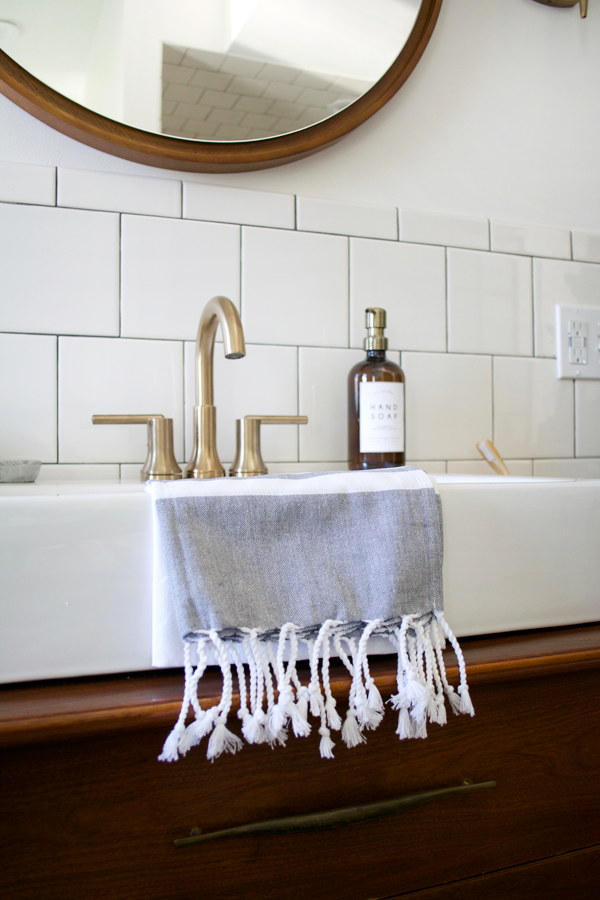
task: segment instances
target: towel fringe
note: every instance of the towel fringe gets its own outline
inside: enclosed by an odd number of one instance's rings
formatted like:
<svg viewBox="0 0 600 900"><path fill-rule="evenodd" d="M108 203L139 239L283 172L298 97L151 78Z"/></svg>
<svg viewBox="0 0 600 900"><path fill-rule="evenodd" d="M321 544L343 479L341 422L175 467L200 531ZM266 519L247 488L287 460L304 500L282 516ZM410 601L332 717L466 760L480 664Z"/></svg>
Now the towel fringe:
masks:
<svg viewBox="0 0 600 900"><path fill-rule="evenodd" d="M302 629L288 622L276 633L243 628L234 637L221 635L214 629L191 634L184 643L185 688L180 714L157 759L173 763L208 735L207 758L212 761L224 753L235 753L243 747L243 740L226 727L233 700L232 667L237 677L241 731L246 743L286 744L290 725L295 737L305 737L312 731L307 712L319 720L319 754L326 759L334 758L331 731L341 731L341 739L349 749L367 741L364 731L378 728L386 708L369 668L367 645L371 635L387 636L398 655L397 692L387 701L399 715L396 733L401 740L427 737L427 722L443 725L447 719L445 697L454 713L474 716L462 652L441 611L423 615L405 615L401 619L351 623L328 619L317 629ZM220 703L203 710L198 697L198 684L207 666L206 643L211 643L224 680ZM330 656L332 649L351 675L347 711L343 723L330 684ZM456 689L448 682L442 654L447 639L458 660L460 682ZM296 669L299 640L307 644L310 669L309 684L302 684ZM191 658L191 646L195 647L199 661L194 669ZM185 727L190 706L195 714L192 722Z"/></svg>

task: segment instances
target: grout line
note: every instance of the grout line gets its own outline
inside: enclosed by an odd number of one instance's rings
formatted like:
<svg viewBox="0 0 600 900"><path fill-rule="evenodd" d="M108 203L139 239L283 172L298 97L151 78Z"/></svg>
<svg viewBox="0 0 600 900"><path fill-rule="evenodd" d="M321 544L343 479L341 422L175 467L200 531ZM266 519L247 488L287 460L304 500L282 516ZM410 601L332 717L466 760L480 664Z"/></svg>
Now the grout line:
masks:
<svg viewBox="0 0 600 900"><path fill-rule="evenodd" d="M100 334L74 334L70 333L5 331L0 330L0 334L27 336L47 336L64 338L133 341L157 342L169 344L181 342L195 344L196 336L183 338L173 337L128 336ZM405 347L401 350L397 347L390 347L389 352L420 354L432 354L445 357L449 356L485 358L490 357L523 360L556 360L556 356L534 356L530 354L466 351L452 351L428 349L423 350ZM361 350L360 347L341 345L323 345L276 343L270 343L255 341L249 341L246 346L273 348L292 349L296 347L329 351ZM216 340L215 344L222 345L223 340Z"/></svg>
<svg viewBox="0 0 600 900"><path fill-rule="evenodd" d="M298 230L298 221L297 200L297 195L293 194L294 200L294 229L292 230Z"/></svg>
<svg viewBox="0 0 600 900"><path fill-rule="evenodd" d="M571 258L572 262L574 259L574 254L573 237L573 233L572 229L569 233L570 235L570 240Z"/></svg>
<svg viewBox="0 0 600 900"><path fill-rule="evenodd" d="M531 287L532 309L531 313L532 321L532 334L533 356L535 358L537 354L536 323L537 321L536 310L536 305L535 303L537 294L535 280L535 261L533 257L531 259Z"/></svg>

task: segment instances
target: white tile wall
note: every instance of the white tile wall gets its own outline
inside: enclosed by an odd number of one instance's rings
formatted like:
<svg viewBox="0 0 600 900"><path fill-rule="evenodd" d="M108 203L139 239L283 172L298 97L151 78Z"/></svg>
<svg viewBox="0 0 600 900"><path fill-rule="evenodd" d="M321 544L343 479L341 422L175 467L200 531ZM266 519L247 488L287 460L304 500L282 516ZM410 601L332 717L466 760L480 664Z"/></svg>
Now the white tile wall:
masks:
<svg viewBox="0 0 600 900"><path fill-rule="evenodd" d="M181 182L171 179L144 177L103 172L93 172L59 167L57 171L57 204L60 206L170 217L181 217Z"/></svg>
<svg viewBox="0 0 600 900"><path fill-rule="evenodd" d="M118 481L120 476L119 464L105 464L101 465L85 464L61 464L51 465L42 465L37 481L35 482L51 484L56 483L88 481L92 482L103 481L111 482ZM137 466L138 480L141 467Z"/></svg>
<svg viewBox="0 0 600 900"><path fill-rule="evenodd" d="M2 300L0 311L0 329L4 331L93 335L119 335L119 218L116 214L21 205L0 204L0 296Z"/></svg>
<svg viewBox="0 0 600 900"><path fill-rule="evenodd" d="M413 210L400 210L400 239L404 241L485 250L490 250L489 235L489 220L477 217L457 216Z"/></svg>
<svg viewBox="0 0 600 900"><path fill-rule="evenodd" d="M583 231L572 231L573 259L578 260L600 263L600 233L587 232Z"/></svg>
<svg viewBox="0 0 600 900"><path fill-rule="evenodd" d="M531 355L533 350L532 295L531 260L520 256L453 249L448 249L448 348L451 352L523 355Z"/></svg>
<svg viewBox="0 0 600 900"><path fill-rule="evenodd" d="M569 457L574 455L574 401L573 380L557 380L555 361L547 359L496 358L494 362L494 443L503 458L538 457Z"/></svg>
<svg viewBox="0 0 600 900"><path fill-rule="evenodd" d="M492 433L492 362L489 356L462 355L402 352L402 365L406 378L406 437L407 459L460 459L477 458L479 454L475 445Z"/></svg>
<svg viewBox="0 0 600 900"><path fill-rule="evenodd" d="M239 305L240 257L240 226L138 216L122 216L122 302L121 335L131 337L190 340L195 339L201 312L204 306L214 295L223 294Z"/></svg>
<svg viewBox="0 0 600 900"><path fill-rule="evenodd" d="M244 228L242 238L242 319L248 342L342 347L348 344L348 239L344 237L269 229Z"/></svg>
<svg viewBox="0 0 600 900"><path fill-rule="evenodd" d="M497 474L484 459L478 460L449 460L447 466L447 472L453 474L493 475ZM529 459L509 460L505 459L504 462L511 476L525 477L533 475L533 461Z"/></svg>
<svg viewBox="0 0 600 900"><path fill-rule="evenodd" d="M600 307L600 266L588 263L535 259L534 264L534 310L535 332L535 356L556 357L555 334L555 304L572 305L580 304L589 307Z"/></svg>
<svg viewBox="0 0 600 900"><path fill-rule="evenodd" d="M447 470L447 463L443 460L432 461L430 460L407 460L405 464L414 466L422 469L428 473L433 475L440 474L445 474Z"/></svg>
<svg viewBox="0 0 600 900"><path fill-rule="evenodd" d="M488 472L474 445L487 436L493 439L513 473L600 478L600 382L557 381L554 359L532 357L532 318L536 357L554 357L554 303L600 305L600 234L572 231L574 261L570 261L564 229L492 222L492 250L487 219L404 210L398 241L395 209L300 198L287 195L184 182L182 208L179 180L59 170L59 207L55 207L55 168L6 163L0 169L0 341L0 414L5 425L0 440L0 455L43 458L42 480L138 479L147 441L143 426L91 426L94 412L158 412L175 418L176 455L182 464L189 454L191 411L194 401L193 346L201 310L213 294L227 294L241 309L248 347L246 360L226 362L217 344L215 360L216 401L219 412L219 449L224 464L234 455L234 418L253 413L308 414L308 426L263 428L263 455L272 472L346 468L346 382L349 368L363 356L364 308L379 304L388 310L390 357L401 362L407 377L407 459L432 472Z"/></svg>
<svg viewBox="0 0 600 900"><path fill-rule="evenodd" d="M600 457L600 380L589 381L577 380L575 386L576 456L581 457Z"/></svg>
<svg viewBox="0 0 600 900"><path fill-rule="evenodd" d="M34 335L0 334L0 455L0 459L37 459L49 463L57 461L56 419L57 399L57 337Z"/></svg>
<svg viewBox="0 0 600 900"><path fill-rule="evenodd" d="M54 206L56 201L56 171L55 167L30 165L12 162L0 162L0 201L18 203Z"/></svg>
<svg viewBox="0 0 600 900"><path fill-rule="evenodd" d="M600 458L594 459L548 459L534 460L534 475L541 477L549 477L572 478L596 479L600 478Z"/></svg>
<svg viewBox="0 0 600 900"><path fill-rule="evenodd" d="M309 424L300 427L300 461L310 461L347 459L347 407L348 403L347 380L350 369L360 360L364 358L364 352L358 350L309 348L305 347L299 350L299 413L309 417ZM390 354L389 358L398 363L398 354Z"/></svg>
<svg viewBox="0 0 600 900"><path fill-rule="evenodd" d="M362 349L365 335L365 308L381 305L387 312L387 335L390 348L425 351L446 351L446 268L445 249L440 247L376 240L354 239L350 239L350 345Z"/></svg>
<svg viewBox="0 0 600 900"><path fill-rule="evenodd" d="M295 199L293 195L281 194L223 187L214 185L184 182L183 187L183 214L185 218L278 228L294 229L295 224Z"/></svg>
<svg viewBox="0 0 600 900"><path fill-rule="evenodd" d="M319 232L393 240L398 239L398 216L396 207L385 207L363 204L358 204L298 196L297 201L297 227L304 231Z"/></svg>
<svg viewBox="0 0 600 900"><path fill-rule="evenodd" d="M223 344L216 341L214 358L215 402L217 409L217 443L220 459L223 464L232 462L235 452L235 420L246 415L298 415L298 377L297 348L246 344L247 356L239 360L227 360L224 355ZM263 458L275 461L298 461L298 426L264 425L261 429L261 447ZM185 455L187 460L191 456L192 442L193 410L196 392L194 359L195 343L189 342L185 344Z"/></svg>
<svg viewBox="0 0 600 900"><path fill-rule="evenodd" d="M146 456L147 434L145 425L92 425L92 415L97 414L160 414L174 419L174 435L175 453L178 460L183 459L183 347L181 342L61 337L59 341L59 461L69 463L92 463L143 462Z"/></svg>
<svg viewBox="0 0 600 900"><path fill-rule="evenodd" d="M503 223L491 221L491 247L492 251L527 255L571 259L571 234L568 229L556 228L546 226Z"/></svg>

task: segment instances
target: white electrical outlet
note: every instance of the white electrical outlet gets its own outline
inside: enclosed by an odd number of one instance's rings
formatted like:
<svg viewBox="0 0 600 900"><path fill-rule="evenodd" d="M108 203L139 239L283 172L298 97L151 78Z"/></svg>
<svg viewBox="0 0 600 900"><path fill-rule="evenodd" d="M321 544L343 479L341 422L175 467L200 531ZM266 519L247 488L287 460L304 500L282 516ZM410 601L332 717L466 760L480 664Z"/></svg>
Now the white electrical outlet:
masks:
<svg viewBox="0 0 600 900"><path fill-rule="evenodd" d="M557 375L558 379L600 379L600 308L556 305L556 329Z"/></svg>

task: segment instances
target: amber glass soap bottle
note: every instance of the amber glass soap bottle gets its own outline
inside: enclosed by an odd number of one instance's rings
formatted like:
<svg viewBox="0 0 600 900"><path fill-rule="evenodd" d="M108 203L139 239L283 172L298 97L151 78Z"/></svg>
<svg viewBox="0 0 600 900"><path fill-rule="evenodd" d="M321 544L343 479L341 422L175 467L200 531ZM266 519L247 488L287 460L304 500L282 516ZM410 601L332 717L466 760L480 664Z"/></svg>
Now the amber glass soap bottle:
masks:
<svg viewBox="0 0 600 900"><path fill-rule="evenodd" d="M404 373L400 367L386 358L387 338L383 335L386 324L386 311L380 308L368 308L366 312L367 335L363 345L367 353L366 359L353 367L348 376L348 429L349 469L372 469L405 465L404 439Z"/></svg>

